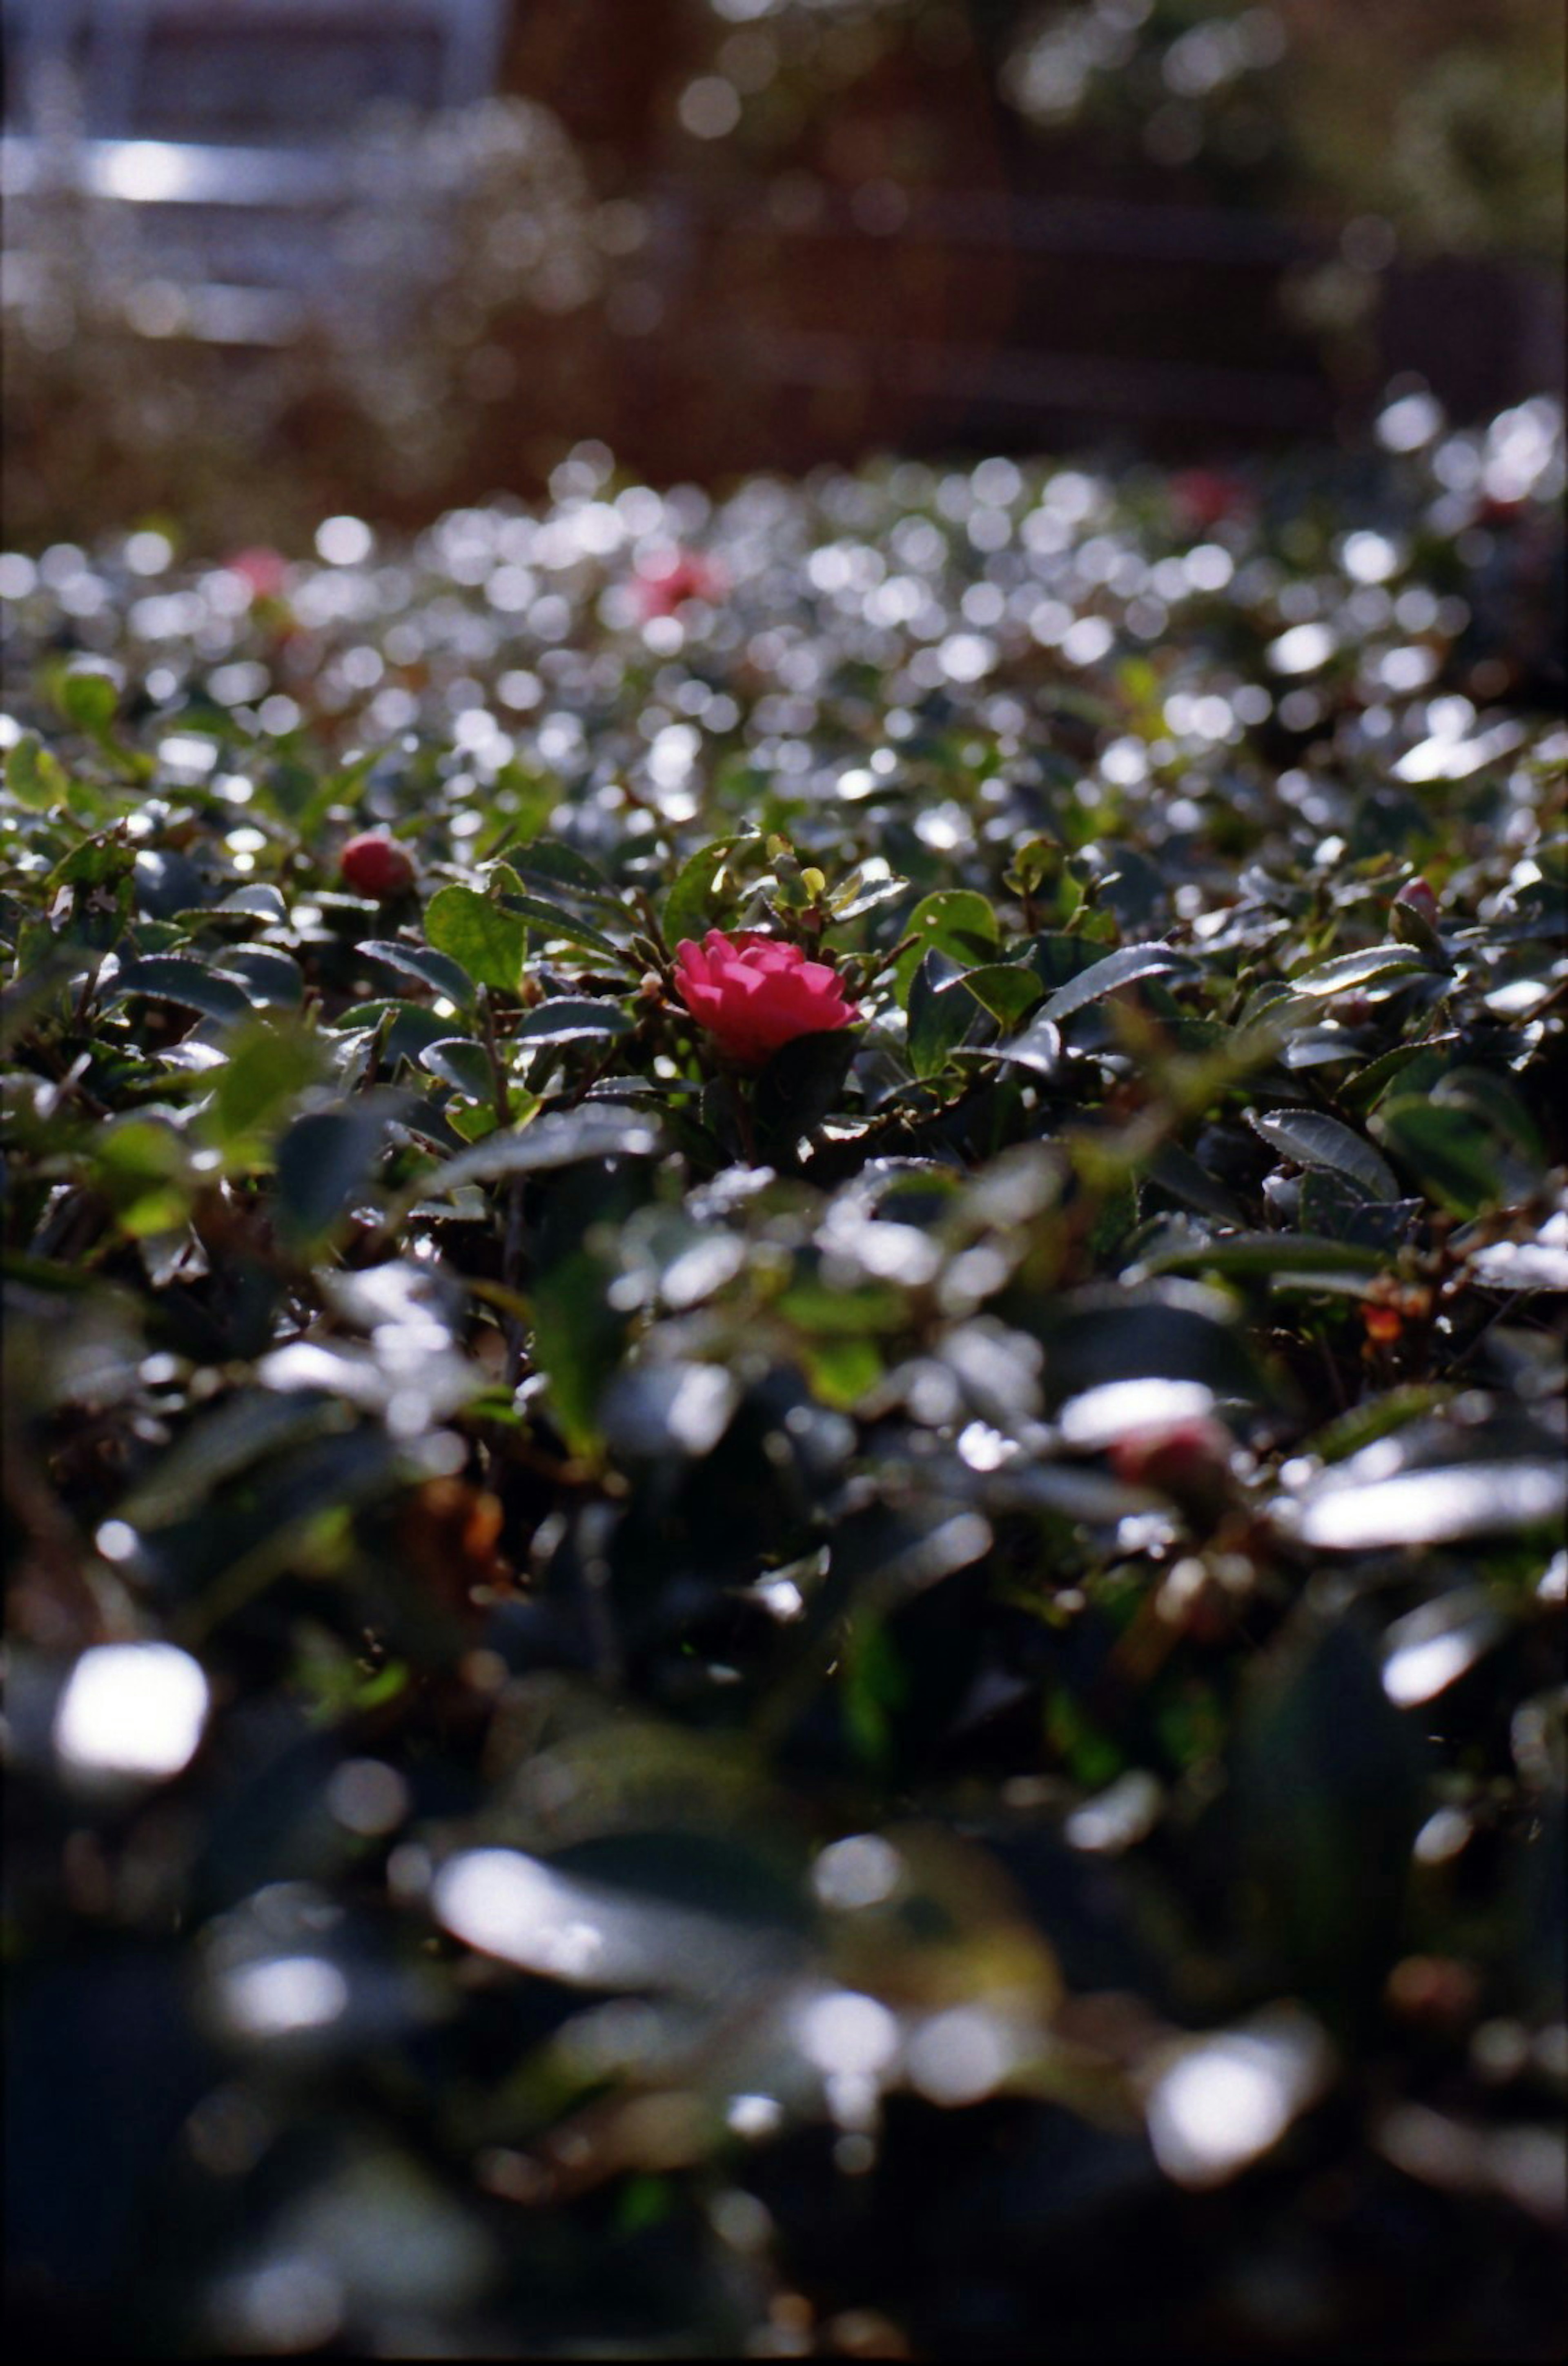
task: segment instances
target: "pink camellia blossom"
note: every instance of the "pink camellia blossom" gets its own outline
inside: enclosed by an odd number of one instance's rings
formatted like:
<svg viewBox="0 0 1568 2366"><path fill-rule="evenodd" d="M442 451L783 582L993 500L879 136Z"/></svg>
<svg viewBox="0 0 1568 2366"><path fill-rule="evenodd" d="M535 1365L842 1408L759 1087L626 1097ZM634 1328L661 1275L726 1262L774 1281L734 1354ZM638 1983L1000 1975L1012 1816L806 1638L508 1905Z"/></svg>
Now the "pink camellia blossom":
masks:
<svg viewBox="0 0 1568 2366"><path fill-rule="evenodd" d="M688 939L678 945L675 988L692 1015L710 1032L720 1050L739 1065L758 1068L781 1046L800 1035L840 1029L859 1018L858 1007L845 1000L840 978L828 964L810 960L798 946L750 931L731 936L711 929L700 946Z"/></svg>

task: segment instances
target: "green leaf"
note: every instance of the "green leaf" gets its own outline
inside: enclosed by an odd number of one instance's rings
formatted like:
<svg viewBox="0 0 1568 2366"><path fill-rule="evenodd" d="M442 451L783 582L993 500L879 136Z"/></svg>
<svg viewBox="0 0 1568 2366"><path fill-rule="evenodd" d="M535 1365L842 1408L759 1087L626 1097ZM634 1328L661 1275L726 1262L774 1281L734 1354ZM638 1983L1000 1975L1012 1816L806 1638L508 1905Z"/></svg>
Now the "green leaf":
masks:
<svg viewBox="0 0 1568 2366"><path fill-rule="evenodd" d="M1457 1047L1461 1039L1456 1031L1428 1038L1420 1043L1399 1043L1348 1076L1337 1088L1337 1098L1354 1110L1371 1109L1412 1063L1420 1060L1428 1064Z"/></svg>
<svg viewBox="0 0 1568 2366"><path fill-rule="evenodd" d="M1269 1918L1258 1937L1283 1953L1274 1975L1311 2000L1336 1999L1364 2007L1382 1985L1399 1945L1414 1837L1423 1814L1421 1752L1416 1738L1386 1696L1377 1658L1351 1619L1303 1613L1257 1671L1242 1705L1234 1772L1241 1859Z"/></svg>
<svg viewBox="0 0 1568 2366"><path fill-rule="evenodd" d="M319 1437L324 1429L345 1427L352 1417L345 1407L329 1407L248 1388L216 1410L202 1416L139 1482L118 1506L118 1516L137 1530L152 1532L195 1513L222 1482L284 1448Z"/></svg>
<svg viewBox="0 0 1568 2366"><path fill-rule="evenodd" d="M1468 1111L1526 1168L1541 1168L1548 1164L1548 1153L1539 1129L1516 1084L1495 1071L1471 1064L1450 1067L1434 1087L1430 1098L1437 1106ZM1529 1173L1519 1177L1521 1195L1531 1188Z"/></svg>
<svg viewBox="0 0 1568 2366"><path fill-rule="evenodd" d="M1387 1265L1386 1254L1373 1247L1292 1234L1247 1233L1152 1254L1139 1261L1143 1269L1152 1274L1212 1273L1240 1276L1288 1273L1371 1275Z"/></svg>
<svg viewBox="0 0 1568 2366"><path fill-rule="evenodd" d="M568 1112L548 1112L532 1120L521 1131L488 1140L419 1179L418 1193L432 1200L447 1195L466 1184L509 1176L547 1171L590 1159L654 1155L663 1145L660 1132L647 1117L603 1103L586 1103Z"/></svg>
<svg viewBox="0 0 1568 2366"><path fill-rule="evenodd" d="M938 952L962 967L992 966L1002 937L993 907L984 896L966 889L945 889L925 896L911 913L905 933L915 940L894 966L892 976L898 1001L908 1006L917 971L929 953Z"/></svg>
<svg viewBox="0 0 1568 2366"><path fill-rule="evenodd" d="M604 1040L631 1033L634 1022L626 1011L606 1001L559 997L551 998L527 1012L508 1038L517 1048L530 1052L587 1040Z"/></svg>
<svg viewBox="0 0 1568 2366"><path fill-rule="evenodd" d="M257 917L273 925L285 925L289 918L281 892L271 884L258 883L232 889L218 903L206 907L199 918L242 916Z"/></svg>
<svg viewBox="0 0 1568 2366"><path fill-rule="evenodd" d="M1063 1052L1060 1030L1049 1017L1041 1012L1021 1032L992 1047L993 1056L1006 1063L1020 1065L1045 1077L1055 1076L1061 1066Z"/></svg>
<svg viewBox="0 0 1568 2366"><path fill-rule="evenodd" d="M1156 1149L1145 1164L1145 1172L1150 1181L1186 1206L1213 1216L1228 1224L1240 1225L1242 1212L1234 1194L1191 1154L1177 1143L1165 1143Z"/></svg>
<svg viewBox="0 0 1568 2366"><path fill-rule="evenodd" d="M858 868L830 894L828 904L836 922L844 923L859 918L886 903L897 900L908 893L909 884L906 878L896 876L865 882Z"/></svg>
<svg viewBox="0 0 1568 2366"><path fill-rule="evenodd" d="M1451 1212L1469 1217L1506 1199L1496 1141L1476 1124L1473 1113L1463 1107L1443 1106L1425 1097L1404 1095L1382 1101L1371 1121L1385 1148L1414 1177L1426 1193Z"/></svg>
<svg viewBox="0 0 1568 2366"><path fill-rule="evenodd" d="M561 798L561 783L554 773L511 759L496 772L485 801L494 817L477 851L486 860L507 847L515 851L529 847L547 825Z"/></svg>
<svg viewBox="0 0 1568 2366"><path fill-rule="evenodd" d="M381 1040L381 1060L389 1073L403 1059L417 1065L421 1053L429 1044L447 1038L453 1022L450 1016L442 1017L425 1005L390 997L355 1005L341 1013L333 1029L333 1034L378 1030L387 1022Z"/></svg>
<svg viewBox="0 0 1568 2366"><path fill-rule="evenodd" d="M1325 1475L1301 1495L1274 1505L1274 1520L1292 1536L1319 1550L1358 1551L1427 1546L1520 1529L1550 1528L1561 1523L1568 1498L1568 1472L1559 1461L1518 1459L1451 1462L1437 1468L1414 1467L1381 1478L1364 1474L1349 1463Z"/></svg>
<svg viewBox="0 0 1568 2366"><path fill-rule="evenodd" d="M963 1042L976 1016L976 1004L965 989L963 974L948 956L934 950L922 958L908 989L908 1050L912 1071L917 1077L925 1078L938 1075L946 1064L947 1054Z"/></svg>
<svg viewBox="0 0 1568 2366"><path fill-rule="evenodd" d="M623 916L626 901L597 865L575 848L557 840L541 839L525 849L513 848L504 867L529 890L543 891L552 897L564 894L578 902L591 906L611 920Z"/></svg>
<svg viewBox="0 0 1568 2366"><path fill-rule="evenodd" d="M395 941L364 941L355 949L403 975L416 978L461 1008L473 1008L475 981L455 962L440 952Z"/></svg>
<svg viewBox="0 0 1568 2366"><path fill-rule="evenodd" d="M109 1004L138 997L171 1002L211 1019L231 1020L249 1016L253 1007L252 997L242 981L215 972L190 957L163 954L123 963L104 1000Z"/></svg>
<svg viewBox="0 0 1568 2366"><path fill-rule="evenodd" d="M821 1403L836 1410L850 1411L883 1379L886 1364L873 1339L862 1336L827 1337L818 1336L801 1344L800 1361L813 1392Z"/></svg>
<svg viewBox="0 0 1568 2366"><path fill-rule="evenodd" d="M1393 1200L1398 1197L1399 1184L1392 1169L1372 1145L1331 1116L1308 1110L1288 1109L1263 1115L1246 1113L1252 1129L1280 1155L1302 1166L1325 1168L1350 1178L1371 1200Z"/></svg>
<svg viewBox="0 0 1568 2366"><path fill-rule="evenodd" d="M288 1245L301 1256L320 1245L336 1228L370 1178L378 1158L387 1121L387 1109L377 1099L368 1098L332 1110L310 1112L296 1120L279 1144L276 1171L277 1232Z"/></svg>
<svg viewBox="0 0 1568 2366"><path fill-rule="evenodd" d="M1015 1028L1042 999L1043 988L1032 968L1026 963L997 963L965 971L964 981L970 994L1006 1029Z"/></svg>
<svg viewBox="0 0 1568 2366"><path fill-rule="evenodd" d="M56 673L51 686L55 701L63 717L76 727L93 737L102 734L113 723L118 705L118 692L114 679L103 668L89 661L71 662Z"/></svg>
<svg viewBox="0 0 1568 2366"><path fill-rule="evenodd" d="M753 1109L759 1151L764 1155L786 1163L801 1137L811 1133L840 1101L850 1067L860 1044L859 1031L850 1028L817 1031L795 1038L774 1053L755 1081Z"/></svg>
<svg viewBox="0 0 1568 2366"><path fill-rule="evenodd" d="M324 1045L316 1031L293 1022L259 1018L238 1028L224 1043L227 1058L215 1081L208 1126L220 1145L231 1151L266 1134L289 1102L301 1091L321 1078L325 1065Z"/></svg>
<svg viewBox="0 0 1568 2366"><path fill-rule="evenodd" d="M242 945L230 948L223 955L224 974L241 979L254 1002L265 1008L299 1009L303 1000L304 982L299 964L289 954L271 946Z"/></svg>
<svg viewBox="0 0 1568 2366"><path fill-rule="evenodd" d="M626 951L593 925L582 919L558 903L528 894L504 893L499 907L508 918L521 918L547 941L561 939L625 968L628 962ZM453 889L444 893L470 892Z"/></svg>
<svg viewBox="0 0 1568 2366"><path fill-rule="evenodd" d="M490 1059L483 1046L469 1037L443 1037L423 1047L417 1055L419 1066L450 1085L472 1101L490 1104L495 1097L495 1080Z"/></svg>
<svg viewBox="0 0 1568 2366"><path fill-rule="evenodd" d="M1163 976L1192 976L1198 974L1195 963L1162 942L1153 941L1123 948L1094 963L1051 994L1043 1007L1043 1016L1055 1024L1108 995L1148 979Z"/></svg>
<svg viewBox="0 0 1568 2366"><path fill-rule="evenodd" d="M581 1249L551 1263L536 1279L532 1292L534 1362L547 1376L549 1406L570 1448L578 1454L592 1451L599 1444L599 1404L604 1389L621 1358L628 1318L614 1307L608 1296L610 1271L600 1259Z"/></svg>
<svg viewBox="0 0 1568 2366"><path fill-rule="evenodd" d="M671 953L683 940L700 942L708 929L721 926L727 915L732 915L740 898L734 884L726 880L728 858L737 846L761 844L755 832L742 832L712 840L691 856L679 871L666 898L661 918L662 933Z"/></svg>
<svg viewBox="0 0 1568 2366"><path fill-rule="evenodd" d="M1334 957L1294 975L1281 995L1266 988L1249 1003L1243 1020L1275 1029L1289 1029L1317 1014L1318 1005L1337 995L1417 975L1434 975L1432 962L1400 943L1384 943Z"/></svg>
<svg viewBox="0 0 1568 2366"><path fill-rule="evenodd" d="M70 792L71 779L51 750L44 747L35 734L25 734L5 753L5 785L19 803L36 811L63 808Z"/></svg>
<svg viewBox="0 0 1568 2366"><path fill-rule="evenodd" d="M470 888L456 884L439 890L427 907L424 918L425 932L432 948L456 962L473 983L509 994L515 993L521 980L527 947L527 930L516 915Z"/></svg>
<svg viewBox="0 0 1568 2366"><path fill-rule="evenodd" d="M1101 957L1095 943L1083 934L1062 931L1045 931L1037 935L1030 944L1026 963L1049 994L1086 972Z"/></svg>

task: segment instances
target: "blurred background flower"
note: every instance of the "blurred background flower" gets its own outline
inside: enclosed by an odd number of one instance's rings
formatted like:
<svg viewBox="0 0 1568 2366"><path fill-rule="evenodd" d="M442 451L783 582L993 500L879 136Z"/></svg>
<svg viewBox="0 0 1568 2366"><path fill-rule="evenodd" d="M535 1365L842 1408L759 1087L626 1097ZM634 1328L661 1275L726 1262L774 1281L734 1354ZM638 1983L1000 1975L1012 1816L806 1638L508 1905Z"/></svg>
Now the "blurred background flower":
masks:
<svg viewBox="0 0 1568 2366"><path fill-rule="evenodd" d="M80 535L106 517L172 517L207 543L303 542L325 510L402 523L498 490L533 492L585 434L657 481L900 449L1023 450L1119 434L1185 456L1362 422L1389 378L1416 375L1461 417L1561 385L1562 25L1548 0L1391 0L1377 7L1213 0L643 0L631 11L605 0L243 0L217 12L185 0L5 0L9 100L4 145L6 509L17 539Z"/></svg>

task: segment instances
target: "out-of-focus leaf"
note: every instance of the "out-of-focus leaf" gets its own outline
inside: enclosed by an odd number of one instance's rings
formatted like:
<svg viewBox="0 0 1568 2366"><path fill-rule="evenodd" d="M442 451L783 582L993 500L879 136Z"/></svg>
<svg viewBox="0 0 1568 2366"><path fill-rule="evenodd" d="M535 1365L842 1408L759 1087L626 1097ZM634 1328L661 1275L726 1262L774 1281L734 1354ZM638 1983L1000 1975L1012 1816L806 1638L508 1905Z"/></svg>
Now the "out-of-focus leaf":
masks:
<svg viewBox="0 0 1568 2366"><path fill-rule="evenodd" d="M740 1401L739 1384L733 1374L717 1364L645 1360L624 1371L611 1383L603 1406L603 1426L612 1449L637 1459L653 1459L671 1454L696 1459L707 1454L717 1443Z"/></svg>
<svg viewBox="0 0 1568 2366"><path fill-rule="evenodd" d="M1554 1216L1535 1241L1498 1241L1472 1250L1468 1262L1469 1272L1486 1288L1512 1290L1568 1291L1568 1222Z"/></svg>
<svg viewBox="0 0 1568 2366"><path fill-rule="evenodd" d="M510 1849L474 1849L458 1853L439 1870L432 1892L433 1910L445 1927L468 1945L531 1972L577 1987L725 1992L746 1985L776 1960L779 1940L771 1932L584 1876Z"/></svg>
<svg viewBox="0 0 1568 2366"><path fill-rule="evenodd" d="M1413 1842L1422 1816L1422 1757L1417 1741L1385 1695L1377 1661L1354 1622L1342 1615L1330 1622L1309 1611L1299 1616L1255 1673L1242 1705L1233 1769L1243 1863L1269 1910L1268 1937L1283 1954L1282 1972L1301 1992L1363 2004L1385 1975L1399 1944Z"/></svg>
<svg viewBox="0 0 1568 2366"><path fill-rule="evenodd" d="M347 1416L339 1409L329 1410L249 1388L216 1410L200 1417L164 1458L117 1506L117 1516L135 1530L152 1532L193 1514L220 1485L263 1459L330 1428L346 1425Z"/></svg>
<svg viewBox="0 0 1568 2366"><path fill-rule="evenodd" d="M1476 1125L1473 1114L1461 1108L1441 1105L1427 1098L1403 1094L1381 1102L1371 1121L1386 1149L1441 1206L1460 1215L1472 1216L1506 1198L1495 1140Z"/></svg>
<svg viewBox="0 0 1568 2366"><path fill-rule="evenodd" d="M308 1113L297 1119L279 1143L276 1163L278 1234L298 1255L307 1253L333 1231L372 1176L385 1135L387 1111L378 1101L366 1098Z"/></svg>
<svg viewBox="0 0 1568 2366"><path fill-rule="evenodd" d="M1404 1470L1385 1477L1367 1477L1348 1468L1327 1474L1297 1497L1276 1503L1272 1515L1288 1532L1319 1549L1349 1551L1427 1545L1545 1526L1561 1519L1568 1496L1568 1473L1561 1464L1522 1459L1459 1461L1438 1468Z"/></svg>
<svg viewBox="0 0 1568 2366"><path fill-rule="evenodd" d="M4 785L20 803L37 812L63 807L70 787L69 778L56 756L33 734L24 734L5 752Z"/></svg>
<svg viewBox="0 0 1568 2366"><path fill-rule="evenodd" d="M548 1112L533 1120L523 1131L488 1141L462 1153L420 1182L422 1196L432 1199L451 1193L466 1184L512 1175L543 1172L591 1159L653 1155L662 1145L658 1129L646 1117L604 1104L588 1103L568 1112Z"/></svg>
<svg viewBox="0 0 1568 2366"><path fill-rule="evenodd" d="M1384 1632L1382 1682L1387 1697L1398 1707L1417 1707L1437 1696L1468 1672L1506 1632L1506 1623L1484 1588L1459 1587L1393 1621Z"/></svg>
<svg viewBox="0 0 1568 2366"><path fill-rule="evenodd" d="M78 729L96 737L111 725L118 708L118 693L115 681L102 667L87 663L68 664L55 675L53 686L56 702L63 716Z"/></svg>
<svg viewBox="0 0 1568 2366"><path fill-rule="evenodd" d="M569 1445L577 1452L592 1452L600 1439L599 1403L605 1384L619 1361L626 1332L626 1315L612 1303L609 1293L611 1277L603 1260L581 1249L556 1259L536 1277L531 1292L534 1361L548 1380L548 1403Z"/></svg>
<svg viewBox="0 0 1568 2366"><path fill-rule="evenodd" d="M1150 1180L1182 1203L1233 1225L1240 1224L1241 1211L1236 1197L1195 1157L1179 1144L1169 1143L1160 1145L1148 1161L1145 1171Z"/></svg>
<svg viewBox="0 0 1568 2366"><path fill-rule="evenodd" d="M1057 1403L1101 1383L1150 1378L1205 1383L1218 1398L1258 1399L1268 1391L1237 1326L1223 1317L1224 1301L1215 1295L1195 1290L1196 1304L1183 1298L1190 1284L1145 1283L1141 1300L1129 1291L1085 1290L1053 1310L1043 1326L1047 1394Z"/></svg>
<svg viewBox="0 0 1568 2366"><path fill-rule="evenodd" d="M1369 1276L1382 1269L1387 1258L1379 1249L1334 1239L1311 1238L1303 1235L1243 1233L1221 1239L1155 1250L1140 1260L1143 1269L1151 1273L1200 1273L1269 1276L1278 1274L1315 1273Z"/></svg>
<svg viewBox="0 0 1568 2366"><path fill-rule="evenodd" d="M288 1020L257 1019L238 1028L225 1042L226 1059L215 1076L210 1123L219 1142L232 1148L264 1133L295 1095L321 1078L326 1063L322 1038L313 1031Z"/></svg>

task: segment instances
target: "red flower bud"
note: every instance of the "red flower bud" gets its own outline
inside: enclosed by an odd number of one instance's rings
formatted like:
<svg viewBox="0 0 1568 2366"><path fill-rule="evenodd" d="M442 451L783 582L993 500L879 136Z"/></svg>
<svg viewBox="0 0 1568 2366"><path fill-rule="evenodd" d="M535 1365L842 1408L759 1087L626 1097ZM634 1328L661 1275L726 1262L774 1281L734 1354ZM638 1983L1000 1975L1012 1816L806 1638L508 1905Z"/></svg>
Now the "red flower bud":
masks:
<svg viewBox="0 0 1568 2366"><path fill-rule="evenodd" d="M730 936L709 930L702 946L683 940L678 947L674 988L692 1015L710 1032L720 1050L739 1065L759 1068L774 1051L801 1034L840 1029L860 1017L858 1008L845 1000L841 980L829 965L810 960L798 946L750 931Z"/></svg>
<svg viewBox="0 0 1568 2366"><path fill-rule="evenodd" d="M339 862L343 884L355 895L386 901L407 892L414 884L416 874L413 862L406 851L380 830L357 835L344 845Z"/></svg>

